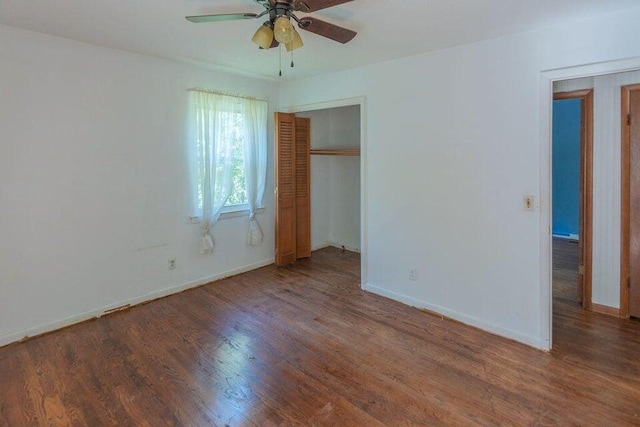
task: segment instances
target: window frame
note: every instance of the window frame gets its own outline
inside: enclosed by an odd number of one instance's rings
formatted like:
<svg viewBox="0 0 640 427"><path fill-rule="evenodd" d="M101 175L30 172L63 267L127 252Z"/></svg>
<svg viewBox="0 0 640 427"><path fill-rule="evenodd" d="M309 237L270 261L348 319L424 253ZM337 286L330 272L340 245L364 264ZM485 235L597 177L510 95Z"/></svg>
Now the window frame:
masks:
<svg viewBox="0 0 640 427"><path fill-rule="evenodd" d="M250 214L250 209L248 199L246 203L232 204L226 204L230 201L228 200L222 208L218 220L240 217L248 217ZM247 116L241 113L241 109L237 104L230 109L223 111L229 114L238 114L244 122ZM264 213L265 209L264 198L259 205L255 209L255 214ZM239 96L229 95L228 94L211 91L213 93L224 96L229 96L237 98L238 101L244 97ZM198 211L202 211L202 200L199 196L196 205ZM242 150L243 168L247 168L244 164L244 160L246 157L244 151L245 146L242 140ZM191 222L194 223L194 219L198 218L197 223L201 222L200 215L190 217ZM245 197L247 197L246 191L246 176L242 185L245 193ZM197 178L199 187L200 184L200 178Z"/></svg>

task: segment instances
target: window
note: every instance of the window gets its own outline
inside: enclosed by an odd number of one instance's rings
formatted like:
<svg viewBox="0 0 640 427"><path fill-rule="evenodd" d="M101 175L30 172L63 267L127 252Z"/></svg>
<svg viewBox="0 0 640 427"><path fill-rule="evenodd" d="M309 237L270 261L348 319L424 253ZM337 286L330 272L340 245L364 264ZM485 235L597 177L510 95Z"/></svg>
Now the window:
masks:
<svg viewBox="0 0 640 427"><path fill-rule="evenodd" d="M194 121L193 164L195 180L194 186L195 190L196 211L203 225L203 251L208 254L214 243L204 242L211 239L210 230L223 212L247 210L250 216L250 244L255 244L256 240L262 241L262 234L255 218L256 209L261 206L265 188L266 176L267 142L267 103L263 101L232 96L198 90L191 91Z"/></svg>
<svg viewBox="0 0 640 427"><path fill-rule="evenodd" d="M232 120L234 124L233 130L229 132L229 136L232 140L231 158L232 168L232 189L228 200L225 206L247 205L246 182L244 168L244 142L241 130L244 125L244 117L236 112Z"/></svg>
<svg viewBox="0 0 640 427"><path fill-rule="evenodd" d="M223 212L232 212L236 211L249 210L247 199L245 170L244 153L244 149L245 143L244 138L245 116L239 112L221 112L219 125L221 138L228 142L228 147L216 153L218 157L217 167L220 174L224 173L223 168L230 166L231 174L231 185L228 199L223 207ZM200 180L198 180L197 187L198 211L203 209L204 198L205 178L207 169L203 160L206 155L205 143L203 138L197 140L198 147L197 151L201 156L198 163Z"/></svg>

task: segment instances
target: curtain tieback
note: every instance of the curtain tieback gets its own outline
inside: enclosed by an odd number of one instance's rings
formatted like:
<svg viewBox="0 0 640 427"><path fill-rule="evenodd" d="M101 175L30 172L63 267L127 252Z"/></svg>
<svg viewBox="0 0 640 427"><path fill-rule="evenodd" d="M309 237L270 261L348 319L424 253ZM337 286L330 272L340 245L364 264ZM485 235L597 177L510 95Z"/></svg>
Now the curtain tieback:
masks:
<svg viewBox="0 0 640 427"><path fill-rule="evenodd" d="M201 247L201 253L204 255L212 254L214 245L213 239L210 234L210 228L211 227L207 226L202 228Z"/></svg>
<svg viewBox="0 0 640 427"><path fill-rule="evenodd" d="M250 215L249 228L247 238L247 243L252 246L257 246L262 242L263 238L263 233L255 217L255 213Z"/></svg>

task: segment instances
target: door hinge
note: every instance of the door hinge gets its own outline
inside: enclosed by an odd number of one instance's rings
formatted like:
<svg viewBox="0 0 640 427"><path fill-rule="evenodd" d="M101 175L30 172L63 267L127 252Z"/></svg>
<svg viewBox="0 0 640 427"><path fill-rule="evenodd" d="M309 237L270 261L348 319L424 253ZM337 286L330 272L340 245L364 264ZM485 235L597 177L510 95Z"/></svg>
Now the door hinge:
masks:
<svg viewBox="0 0 640 427"><path fill-rule="evenodd" d="M579 265L578 272L580 274L584 275L584 269L585 271L584 265Z"/></svg>
<svg viewBox="0 0 640 427"><path fill-rule="evenodd" d="M628 114L627 117L627 125L629 125L630 126L632 122L632 119L631 114Z"/></svg>
<svg viewBox="0 0 640 427"><path fill-rule="evenodd" d="M627 280L627 286L629 290L631 286L630 280L630 277L628 277Z"/></svg>

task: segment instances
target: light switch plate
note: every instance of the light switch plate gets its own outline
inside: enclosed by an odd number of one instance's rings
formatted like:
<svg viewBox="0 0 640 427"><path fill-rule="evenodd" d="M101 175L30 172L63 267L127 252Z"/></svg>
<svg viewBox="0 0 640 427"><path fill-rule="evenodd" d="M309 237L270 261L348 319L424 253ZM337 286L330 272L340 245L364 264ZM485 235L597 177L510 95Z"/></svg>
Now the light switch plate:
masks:
<svg viewBox="0 0 640 427"><path fill-rule="evenodd" d="M534 211L535 209L535 199L533 196L529 195L525 195L523 201L523 207L525 211Z"/></svg>

